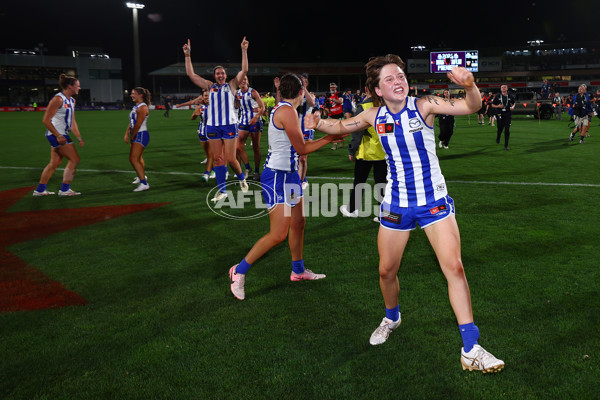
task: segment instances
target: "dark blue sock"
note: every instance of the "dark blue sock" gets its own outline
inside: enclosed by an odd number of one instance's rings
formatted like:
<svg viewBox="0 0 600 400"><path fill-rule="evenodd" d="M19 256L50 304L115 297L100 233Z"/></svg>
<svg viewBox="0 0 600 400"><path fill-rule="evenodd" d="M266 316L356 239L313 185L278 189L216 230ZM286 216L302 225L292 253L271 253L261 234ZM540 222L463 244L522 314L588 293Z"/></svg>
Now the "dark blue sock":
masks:
<svg viewBox="0 0 600 400"><path fill-rule="evenodd" d="M217 182L219 189L219 191L224 192L226 191L226 176L227 168L224 164L223 166L215 166L214 169Z"/></svg>
<svg viewBox="0 0 600 400"><path fill-rule="evenodd" d="M249 269L250 269L251 265L246 262L245 257L238 265L235 270L236 272L237 273L242 274L246 274Z"/></svg>
<svg viewBox="0 0 600 400"><path fill-rule="evenodd" d="M245 175L242 171L240 174L236 174L237 177L240 181L245 179Z"/></svg>
<svg viewBox="0 0 600 400"><path fill-rule="evenodd" d="M400 317L399 309L399 305L398 305L394 308L390 309L386 308L386 318L387 318L393 321L398 321L398 320Z"/></svg>
<svg viewBox="0 0 600 400"><path fill-rule="evenodd" d="M468 353L472 349L474 345L478 344L479 334L479 330L477 326L473 323L468 323L470 324L459 325L459 328L463 342L464 351Z"/></svg>
<svg viewBox="0 0 600 400"><path fill-rule="evenodd" d="M245 167L247 170L248 170L252 169L250 167L250 165L251 164L247 163L246 162Z"/></svg>
<svg viewBox="0 0 600 400"><path fill-rule="evenodd" d="M140 183L145 185L146 183L147 185L147 180L146 179L142 179L141 181L140 179Z"/></svg>
<svg viewBox="0 0 600 400"><path fill-rule="evenodd" d="M47 185L45 184L43 184L39 183L37 188L36 191L41 192L39 193L43 192L47 189Z"/></svg>
<svg viewBox="0 0 600 400"><path fill-rule="evenodd" d="M292 261L292 268L294 273L299 274L303 273L305 270L303 259L296 261Z"/></svg>
<svg viewBox="0 0 600 400"><path fill-rule="evenodd" d="M60 190L64 192L68 191L70 187L70 184L64 183L62 183L61 188Z"/></svg>

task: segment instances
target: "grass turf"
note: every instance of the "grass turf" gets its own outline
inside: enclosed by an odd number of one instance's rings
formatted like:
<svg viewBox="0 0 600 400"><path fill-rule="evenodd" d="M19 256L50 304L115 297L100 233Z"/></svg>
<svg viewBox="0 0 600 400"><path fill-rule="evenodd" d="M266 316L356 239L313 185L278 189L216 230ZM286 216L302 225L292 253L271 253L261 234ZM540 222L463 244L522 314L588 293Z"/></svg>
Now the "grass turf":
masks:
<svg viewBox="0 0 600 400"><path fill-rule="evenodd" d="M599 275L597 265L600 230L594 200L600 192L597 126L590 128L591 137L585 145L568 142L569 121L541 121L517 116L513 119L510 152L495 144L495 127L477 125L474 116L459 118L449 149L438 149L441 165L456 206L462 241L463 258L472 293L475 320L481 331L480 344L506 362L506 370L492 376L463 372L459 363L460 337L447 298L446 282L422 230L412 233L400 271L402 325L383 346L371 347L367 340L384 314L378 283L376 237L378 226L368 218L352 219L311 215L307 220L304 258L308 267L328 275L324 281L291 283L289 249L282 243L255 264L248 275L245 302L236 301L228 290L227 268L238 262L268 227L268 219L234 220L219 217L207 207L206 198L215 181L200 183L203 154L188 112L172 111L170 119L153 110L149 122L151 141L144 156L151 190L133 194L133 172L128 162L128 147L123 141L128 112L77 112L77 120L87 145L78 150L82 160L72 187L84 194L74 198L34 198L28 195L12 206L7 212L55 210L76 214L78 208L145 203L169 203L163 206L13 245L7 250L88 300L88 305L0 314L0 397L11 399L294 399L385 398L393 394L406 399L514 399L595 398L599 390ZM39 113L0 113L0 134L5 145L0 168L0 191L35 185L49 156ZM352 167L345 150L332 151L326 147L309 156L308 176L311 184L351 183ZM343 203L341 190L328 198L328 208L335 210ZM49 183L49 191L59 189L61 170ZM263 158L268 138L262 137Z"/></svg>

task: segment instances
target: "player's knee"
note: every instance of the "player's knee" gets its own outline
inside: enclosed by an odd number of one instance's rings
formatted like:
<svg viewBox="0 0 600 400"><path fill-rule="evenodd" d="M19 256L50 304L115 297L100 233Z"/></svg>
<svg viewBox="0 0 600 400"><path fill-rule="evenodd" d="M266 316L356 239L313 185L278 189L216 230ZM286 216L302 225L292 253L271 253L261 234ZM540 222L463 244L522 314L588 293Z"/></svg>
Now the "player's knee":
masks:
<svg viewBox="0 0 600 400"><path fill-rule="evenodd" d="M279 230L270 232L270 235L274 243L277 244L282 243L287 237L287 231L282 230Z"/></svg>
<svg viewBox="0 0 600 400"><path fill-rule="evenodd" d="M388 281L395 280L397 277L397 270L393 264L391 263L380 263L379 267L379 271L380 279L384 281Z"/></svg>
<svg viewBox="0 0 600 400"><path fill-rule="evenodd" d="M446 263L445 262L445 267L444 267L446 271L454 276L463 276L465 275L464 268L462 261L459 259L455 259L451 261Z"/></svg>

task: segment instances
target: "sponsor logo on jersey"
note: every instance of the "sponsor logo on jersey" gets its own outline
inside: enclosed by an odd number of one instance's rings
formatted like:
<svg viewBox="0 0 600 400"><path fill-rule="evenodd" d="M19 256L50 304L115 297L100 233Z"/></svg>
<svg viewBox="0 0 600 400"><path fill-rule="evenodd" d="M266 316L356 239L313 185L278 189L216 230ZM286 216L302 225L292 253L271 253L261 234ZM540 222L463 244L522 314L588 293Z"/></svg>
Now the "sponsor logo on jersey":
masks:
<svg viewBox="0 0 600 400"><path fill-rule="evenodd" d="M394 124L392 123L380 123L382 124L377 124L376 127L378 134L382 135L387 134L394 132Z"/></svg>

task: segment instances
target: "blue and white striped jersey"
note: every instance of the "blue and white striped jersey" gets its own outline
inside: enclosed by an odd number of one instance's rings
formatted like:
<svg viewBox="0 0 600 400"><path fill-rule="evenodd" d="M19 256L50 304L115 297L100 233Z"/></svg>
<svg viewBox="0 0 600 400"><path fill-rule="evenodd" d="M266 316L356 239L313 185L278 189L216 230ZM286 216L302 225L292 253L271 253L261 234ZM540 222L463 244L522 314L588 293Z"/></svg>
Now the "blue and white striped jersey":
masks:
<svg viewBox="0 0 600 400"><path fill-rule="evenodd" d="M278 109L285 106L292 107L290 103L281 101L272 111L270 117L270 121L268 129L268 140L269 148L267 157L265 163L265 168L269 168L284 171L298 171L298 160L299 156L292 145L287 135L286 131L280 128L276 127L273 118Z"/></svg>
<svg viewBox="0 0 600 400"><path fill-rule="evenodd" d="M52 118L51 121L53 125L61 135L68 135L70 129L72 125L74 117L75 105L75 99L71 97L71 98L68 97L61 92L54 95L62 98L62 106L60 106L56 113ZM54 134L50 131L46 129L46 136L50 136Z"/></svg>
<svg viewBox="0 0 600 400"><path fill-rule="evenodd" d="M239 88L237 97L240 103L239 114L240 117L239 122L240 125L250 125L250 121L253 119L256 114L255 109L258 109L258 104L252 96L253 88L249 88L245 93Z"/></svg>
<svg viewBox="0 0 600 400"><path fill-rule="evenodd" d="M384 106L379 108L375 122L375 127L386 155L388 169L387 182L384 198L384 202L401 207L423 206L433 202L447 195L447 189L435 151L435 143L434 128L426 124L416 105L416 98L408 96L405 108L397 114L393 114Z"/></svg>
<svg viewBox="0 0 600 400"><path fill-rule="evenodd" d="M130 127L132 129L133 129L137 121L137 110L142 106L146 105L145 101L140 103L135 105L134 105L129 115ZM149 115L150 114L146 115L146 116L139 129L139 132L147 131L147 122Z"/></svg>
<svg viewBox="0 0 600 400"><path fill-rule="evenodd" d="M209 90L209 106L206 112L207 117L206 122L208 126L217 126L234 125L238 123L237 112L235 108L235 94L228 83L221 85L214 83Z"/></svg>

